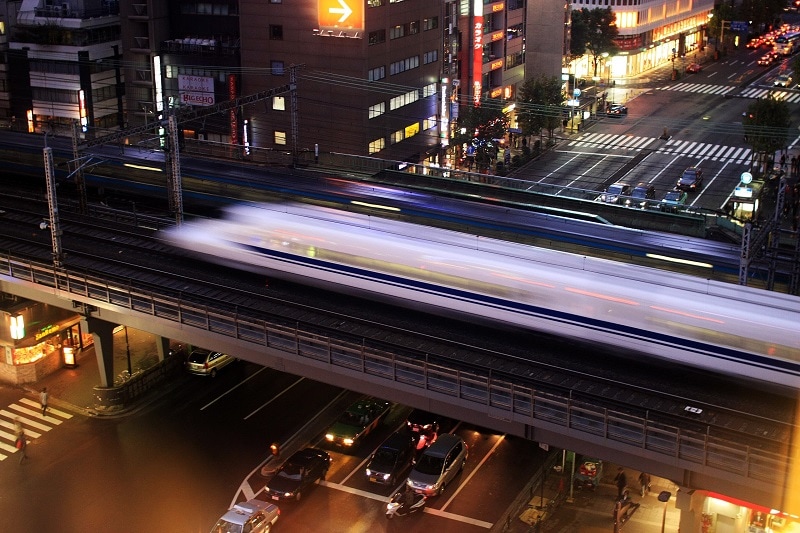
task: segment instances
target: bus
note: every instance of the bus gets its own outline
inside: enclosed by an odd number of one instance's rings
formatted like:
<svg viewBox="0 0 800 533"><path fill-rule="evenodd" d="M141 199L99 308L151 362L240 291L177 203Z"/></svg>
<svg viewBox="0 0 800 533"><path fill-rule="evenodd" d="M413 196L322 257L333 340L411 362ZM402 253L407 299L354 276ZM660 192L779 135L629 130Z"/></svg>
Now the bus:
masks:
<svg viewBox="0 0 800 533"><path fill-rule="evenodd" d="M788 32L776 38L774 44L774 50L782 55L789 55L795 52L800 44L800 32Z"/></svg>

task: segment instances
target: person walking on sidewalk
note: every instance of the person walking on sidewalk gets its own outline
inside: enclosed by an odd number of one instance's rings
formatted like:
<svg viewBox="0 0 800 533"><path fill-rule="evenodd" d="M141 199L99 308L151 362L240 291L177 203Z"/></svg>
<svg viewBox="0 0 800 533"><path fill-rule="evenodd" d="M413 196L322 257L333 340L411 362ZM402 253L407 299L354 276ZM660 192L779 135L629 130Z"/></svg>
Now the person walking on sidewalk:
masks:
<svg viewBox="0 0 800 533"><path fill-rule="evenodd" d="M625 489L627 485L627 480L626 475L623 468L619 467L616 475L614 481L618 491L617 497L618 499L622 498Z"/></svg>
<svg viewBox="0 0 800 533"><path fill-rule="evenodd" d="M640 484L642 497L646 496L649 492L651 483L650 475L645 472L641 472L638 479Z"/></svg>
<svg viewBox="0 0 800 533"><path fill-rule="evenodd" d="M48 403L48 395L47 388L45 387L41 390L40 397L40 401L42 413L42 417L46 416L46 412Z"/></svg>

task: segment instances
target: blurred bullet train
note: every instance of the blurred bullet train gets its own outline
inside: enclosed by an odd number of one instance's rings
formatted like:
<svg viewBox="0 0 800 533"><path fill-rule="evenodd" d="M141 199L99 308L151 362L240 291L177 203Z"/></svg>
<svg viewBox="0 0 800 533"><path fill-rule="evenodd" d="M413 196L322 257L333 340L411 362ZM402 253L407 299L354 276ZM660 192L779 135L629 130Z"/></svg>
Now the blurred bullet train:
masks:
<svg viewBox="0 0 800 533"><path fill-rule="evenodd" d="M165 240L209 261L234 266L340 292L356 293L442 314L453 314L508 323L539 331L634 349L646 354L712 370L800 388L800 298L648 268L511 243L455 232L318 208L295 205L240 205L229 208L222 219L197 221L166 231Z"/></svg>

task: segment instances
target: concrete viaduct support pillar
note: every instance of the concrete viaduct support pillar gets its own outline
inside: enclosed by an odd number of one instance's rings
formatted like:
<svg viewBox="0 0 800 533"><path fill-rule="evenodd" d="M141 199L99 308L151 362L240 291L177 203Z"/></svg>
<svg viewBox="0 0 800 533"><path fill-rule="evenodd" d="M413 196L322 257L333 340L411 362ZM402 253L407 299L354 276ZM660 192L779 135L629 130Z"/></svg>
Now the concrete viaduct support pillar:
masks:
<svg viewBox="0 0 800 533"><path fill-rule="evenodd" d="M163 362L165 358L169 353L170 347L170 339L164 337L156 336L156 344L158 359L159 362Z"/></svg>
<svg viewBox="0 0 800 533"><path fill-rule="evenodd" d="M94 345L98 366L100 378L100 385L103 387L109 387L114 385L113 364L113 330L117 325L94 317L86 317L84 321L87 327L87 331L91 332L94 340Z"/></svg>

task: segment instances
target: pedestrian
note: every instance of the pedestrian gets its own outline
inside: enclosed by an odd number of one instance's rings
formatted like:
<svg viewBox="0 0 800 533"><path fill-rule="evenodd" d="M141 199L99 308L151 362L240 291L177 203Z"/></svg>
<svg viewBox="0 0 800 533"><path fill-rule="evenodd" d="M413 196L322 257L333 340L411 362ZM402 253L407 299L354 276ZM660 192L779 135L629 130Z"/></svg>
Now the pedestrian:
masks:
<svg viewBox="0 0 800 533"><path fill-rule="evenodd" d="M618 491L617 498L622 498L624 492L627 485L627 480L626 475L623 468L619 467L616 475L614 481Z"/></svg>
<svg viewBox="0 0 800 533"><path fill-rule="evenodd" d="M20 450L21 454L19 464L22 464L23 460L28 458L26 454L27 441L25 433L20 424L18 428L15 445L18 450Z"/></svg>
<svg viewBox="0 0 800 533"><path fill-rule="evenodd" d="M40 395L40 401L42 413L42 417L46 416L46 412L48 403L48 395L47 388L45 387L41 390Z"/></svg>
<svg viewBox="0 0 800 533"><path fill-rule="evenodd" d="M798 161L797 157L793 156L790 161L791 165L791 175L794 176L797 174L797 165Z"/></svg>
<svg viewBox="0 0 800 533"><path fill-rule="evenodd" d="M649 474L645 472L641 472L638 479L641 487L641 494L643 497L649 493L650 489L651 479Z"/></svg>

